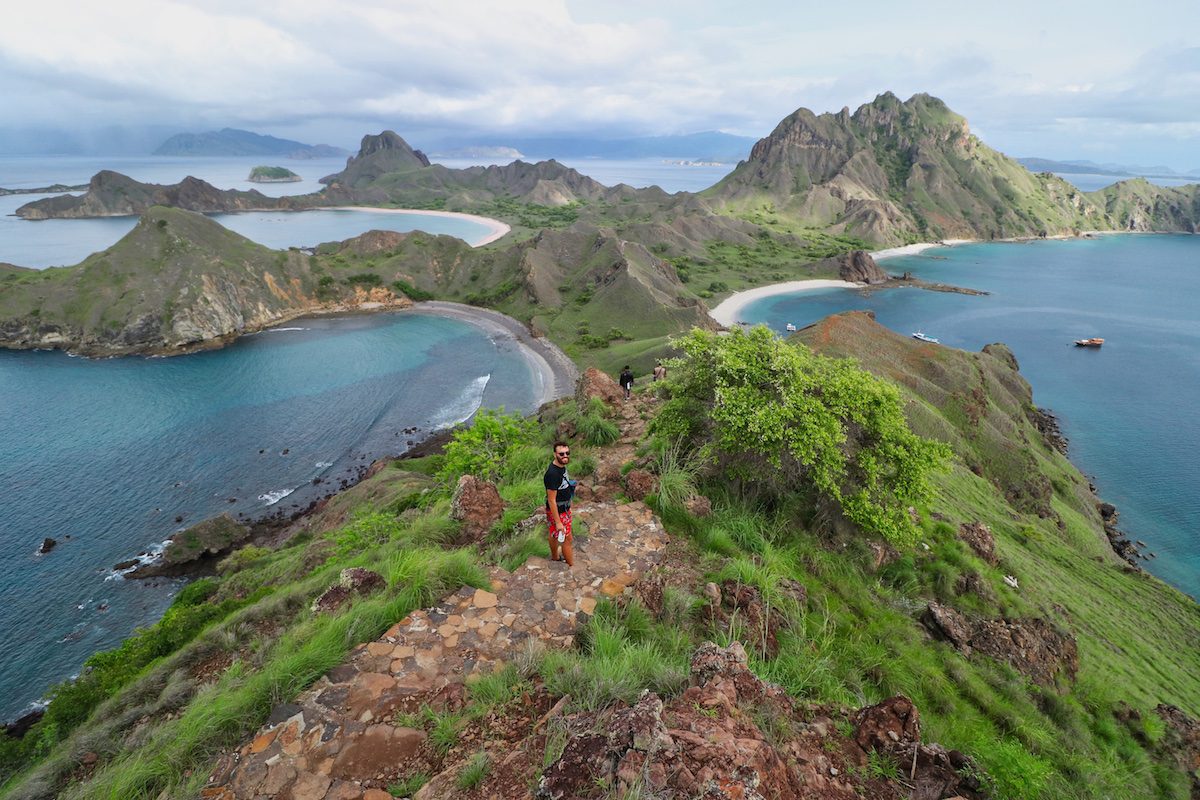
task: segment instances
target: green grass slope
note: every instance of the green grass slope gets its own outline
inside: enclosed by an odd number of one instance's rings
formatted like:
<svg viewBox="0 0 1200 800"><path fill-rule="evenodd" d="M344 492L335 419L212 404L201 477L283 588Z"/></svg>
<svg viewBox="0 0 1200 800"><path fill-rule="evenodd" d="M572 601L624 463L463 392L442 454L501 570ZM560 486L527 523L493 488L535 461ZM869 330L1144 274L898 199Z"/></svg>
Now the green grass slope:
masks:
<svg viewBox="0 0 1200 800"><path fill-rule="evenodd" d="M773 210L800 224L857 236L879 245L948 238L1004 238L1066 233L1108 226L1100 209L1066 182L1047 173L1034 174L970 134L966 120L929 95L919 94L903 102L887 92L854 112L816 115L802 108L782 121L770 135L756 144L749 159L703 195L731 214L742 215L764 209Z"/></svg>
<svg viewBox="0 0 1200 800"><path fill-rule="evenodd" d="M258 328L306 304L315 288L309 257L295 251L275 251L255 243L196 213L156 206L144 215L133 230L107 250L94 254L75 267L0 274L0 331L10 344L29 346L70 346L83 352L142 352L183 346Z"/></svg>
<svg viewBox="0 0 1200 800"><path fill-rule="evenodd" d="M941 477L938 506L962 522L980 518L993 528L1004 568L1019 579L1022 604L1052 617L1075 632L1080 647L1080 682L1118 686L1120 696L1145 708L1164 701L1200 714L1200 674L1196 669L1200 643L1200 607L1189 597L1145 573L1130 568L1113 553L1104 534L1095 499L1086 480L1060 452L1049 446L1037 429L1031 389L1016 370L1016 362L1001 344L973 353L920 343L883 329L864 312L832 316L796 336L824 354L855 357L865 369L900 384L908 401L907 412L914 431L949 443L958 455L952 472Z"/></svg>

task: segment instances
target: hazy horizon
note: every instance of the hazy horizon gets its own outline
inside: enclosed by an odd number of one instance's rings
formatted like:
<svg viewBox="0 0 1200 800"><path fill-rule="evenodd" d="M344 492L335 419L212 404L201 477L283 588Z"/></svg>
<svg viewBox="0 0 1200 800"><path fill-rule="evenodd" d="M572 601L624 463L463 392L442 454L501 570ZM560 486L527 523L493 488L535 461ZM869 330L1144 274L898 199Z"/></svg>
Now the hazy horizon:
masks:
<svg viewBox="0 0 1200 800"><path fill-rule="evenodd" d="M0 92L5 98L0 153L148 153L172 134L232 128L354 150L363 135L392 128L419 148L449 141L496 146L531 137L621 138L717 131L759 139L800 106L821 113L856 107L887 90L904 99L920 91L942 98L988 144L1012 156L1170 167L1184 173L1200 167L1200 50L1177 32L1197 29L1200 7L1175 0L1149 0L1131 17L1114 4L1020 0L1002 7L974 9L968 21L949 0L897 4L864 0L851 18L840 8L798 8L785 3L666 0L647 9L629 0L523 0L504 5L410 0L402 4L368 0L349 7L326 0L246 4L225 0L114 0L101 6L80 5L68 15L48 4L7 8L0 34Z"/></svg>

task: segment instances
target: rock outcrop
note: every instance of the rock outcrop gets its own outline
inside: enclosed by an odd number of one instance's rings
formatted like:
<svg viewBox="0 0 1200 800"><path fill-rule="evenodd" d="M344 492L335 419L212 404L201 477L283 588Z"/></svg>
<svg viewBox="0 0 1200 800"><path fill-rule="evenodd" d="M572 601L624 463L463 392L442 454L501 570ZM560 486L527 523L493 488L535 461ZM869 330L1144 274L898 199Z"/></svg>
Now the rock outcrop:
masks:
<svg viewBox="0 0 1200 800"><path fill-rule="evenodd" d="M143 562L135 561L117 565L117 569L137 564L131 571L125 573L127 578L146 578L186 574L198 560L216 558L231 551L246 541L250 534L249 528L225 513L217 517L204 521L172 535L158 558L150 559L146 553L142 554Z"/></svg>
<svg viewBox="0 0 1200 800"><path fill-rule="evenodd" d="M888 274L882 270L868 252L861 250L855 250L840 256L835 259L838 265L838 275L841 280L871 285L883 284L889 280Z"/></svg>
<svg viewBox="0 0 1200 800"><path fill-rule="evenodd" d="M1059 629L1044 618L1011 620L995 619L972 620L952 608L931 602L921 617L922 622L936 637L944 639L966 655L978 653L1009 664L1039 684L1052 686L1058 677L1073 681L1079 666L1077 645L1072 635Z"/></svg>
<svg viewBox="0 0 1200 800"><path fill-rule="evenodd" d="M311 608L312 613L326 613L336 611L354 595L365 596L385 586L386 582L382 576L372 571L362 568L349 568L341 571L338 582L327 589L313 601Z"/></svg>
<svg viewBox="0 0 1200 800"><path fill-rule="evenodd" d="M995 547L995 540L991 530L986 524L977 521L969 523L962 523L959 528L958 535L975 553L987 563L993 566L998 565L999 559Z"/></svg>
<svg viewBox="0 0 1200 800"><path fill-rule="evenodd" d="M933 798L982 798L980 781L969 773L970 763L962 754L919 743L917 710L906 698L898 697L857 713L854 738L841 735L835 723L848 721L835 711L801 708L779 688L763 682L747 669L745 652L738 642L726 649L707 642L694 653L688 689L669 701L647 691L635 705L593 714L576 714L563 722L570 735L560 757L545 769L534 796L540 800L568 800L588 796L596 785L608 786L619 796L635 790L654 797L753 798L895 798L911 795L896 782L862 776L870 751L878 751L908 765L915 758L917 768L905 776L917 786L915 796ZM761 727L771 722L770 736Z"/></svg>
<svg viewBox="0 0 1200 800"><path fill-rule="evenodd" d="M620 407L624 400L623 392L617 383L609 375L594 367L590 367L581 374L576 387L575 398L579 410L585 410L590 399L594 397L601 399L609 406L615 408Z"/></svg>
<svg viewBox="0 0 1200 800"><path fill-rule="evenodd" d="M481 540L504 513L504 504L495 485L472 475L463 475L456 485L452 498L450 518L463 524L458 542L462 544Z"/></svg>

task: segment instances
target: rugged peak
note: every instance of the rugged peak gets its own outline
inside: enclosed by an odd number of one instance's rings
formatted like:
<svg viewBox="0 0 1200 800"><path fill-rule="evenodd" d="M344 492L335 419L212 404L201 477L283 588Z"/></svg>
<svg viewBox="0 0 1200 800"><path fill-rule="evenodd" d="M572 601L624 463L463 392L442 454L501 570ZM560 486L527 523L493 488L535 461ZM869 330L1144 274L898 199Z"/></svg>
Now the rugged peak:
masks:
<svg viewBox="0 0 1200 800"><path fill-rule="evenodd" d="M430 166L429 160L421 151L413 149L403 138L393 131L386 130L377 135L367 135L363 137L357 158L363 158L379 152L392 151L411 156L415 163L421 166Z"/></svg>
<svg viewBox="0 0 1200 800"><path fill-rule="evenodd" d="M430 166L430 160L419 150L415 150L394 131L386 130L377 135L367 135L363 137L358 154L348 159L346 167L343 171L320 179L322 183L332 186L338 185L351 188L365 188L386 173L410 171Z"/></svg>

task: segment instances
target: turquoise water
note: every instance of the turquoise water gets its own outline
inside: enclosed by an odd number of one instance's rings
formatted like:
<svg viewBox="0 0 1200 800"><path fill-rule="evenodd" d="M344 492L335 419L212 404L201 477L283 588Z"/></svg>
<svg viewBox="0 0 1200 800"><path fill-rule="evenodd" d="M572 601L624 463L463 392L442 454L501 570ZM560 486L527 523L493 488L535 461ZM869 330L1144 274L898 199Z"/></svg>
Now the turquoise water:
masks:
<svg viewBox="0 0 1200 800"><path fill-rule="evenodd" d="M780 332L788 321L801 327L834 312L871 308L881 324L906 335L919 330L952 347L976 350L993 341L1010 345L1034 391L1034 402L1055 412L1070 440L1072 461L1094 478L1101 496L1121 509L1121 526L1132 538L1146 541L1157 557L1145 563L1147 569L1195 597L1200 595L1200 420L1196 409L1200 388L1200 237L1181 235L1116 235L1085 240L976 244L930 250L921 255L884 260L883 265L891 274L911 270L918 277L990 291L991 296L979 297L897 288L865 295L857 290L833 289L762 299L738 313L741 320L767 323ZM1107 339L1101 350L1074 348L1071 340L1095 336Z"/></svg>
<svg viewBox="0 0 1200 800"><path fill-rule="evenodd" d="M329 209L298 212L276 212L272 211L216 214L210 216L225 227L268 247L279 249L295 246L314 246L323 242L340 241L374 229L407 232L415 230L458 237L472 244L485 238L491 231L487 225L467 219L411 213ZM139 218L133 216L81 219L24 220L12 215L16 208L42 195L0 196L0 261L35 268L77 264L92 253L109 247L132 229Z"/></svg>
<svg viewBox="0 0 1200 800"><path fill-rule="evenodd" d="M529 411L538 400L534 376L512 341L495 342L475 326L431 315L408 313L296 320L286 327L248 337L223 350L166 359L79 360L56 352L0 352L0 486L4 486L4 511L0 521L0 720L11 718L42 695L52 683L75 674L90 653L117 644L137 626L155 622L180 584L175 580L127 581L114 577L111 566L157 544L178 529L223 512L257 517L277 510L292 514L381 456L398 453L433 429L466 419L481 405ZM46 535L61 542L49 555L34 555Z"/></svg>

